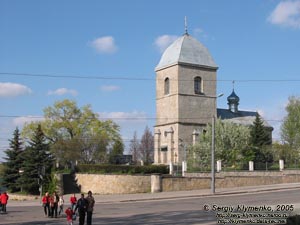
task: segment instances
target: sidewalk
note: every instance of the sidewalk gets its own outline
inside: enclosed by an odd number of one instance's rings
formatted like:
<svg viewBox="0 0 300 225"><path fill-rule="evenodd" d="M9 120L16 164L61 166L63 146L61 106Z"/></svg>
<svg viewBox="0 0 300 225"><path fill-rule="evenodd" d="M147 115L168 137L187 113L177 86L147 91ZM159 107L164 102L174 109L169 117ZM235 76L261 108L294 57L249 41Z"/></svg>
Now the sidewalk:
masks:
<svg viewBox="0 0 300 225"><path fill-rule="evenodd" d="M101 204L110 203L117 203L128 202L145 201L171 199L189 198L198 197L205 197L214 196L209 189L200 189L202 190L180 191L152 193L123 194L104 195L94 194L93 195L95 199L96 203L103 203ZM294 189L300 189L300 183L289 183L285 184L278 184L270 185L252 186L242 187L226 188L220 189L216 188L215 195L223 195L240 194L260 192L281 190ZM15 205L40 205L40 198L35 200L28 200L22 201L12 200L8 203L12 206ZM68 195L64 195L65 203L69 203L69 201L71 194L66 194ZM80 194L78 193L75 195L80 199Z"/></svg>
<svg viewBox="0 0 300 225"><path fill-rule="evenodd" d="M169 199L188 198L196 197L213 196L210 189L201 189L203 190L179 191L168 192L150 193L125 194L103 195L93 195L95 199L96 203L108 203L121 202L140 201L144 201L165 199ZM300 183L289 183L287 184L280 184L268 185L241 187L229 188L217 189L216 187L215 195L220 195L241 194L259 192L280 190L293 189L300 189ZM69 199L70 195L65 195L65 200ZM79 194L76 195L79 197Z"/></svg>

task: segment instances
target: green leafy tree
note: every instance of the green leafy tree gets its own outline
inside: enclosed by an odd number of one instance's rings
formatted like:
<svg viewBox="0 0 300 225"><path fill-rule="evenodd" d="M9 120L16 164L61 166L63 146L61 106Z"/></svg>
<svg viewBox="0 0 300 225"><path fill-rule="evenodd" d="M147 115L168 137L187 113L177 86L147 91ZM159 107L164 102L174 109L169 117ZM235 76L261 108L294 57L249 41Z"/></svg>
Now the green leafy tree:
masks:
<svg viewBox="0 0 300 225"><path fill-rule="evenodd" d="M285 167L299 167L299 155L297 150L293 149L292 149L290 145L286 143L282 143L284 144L277 142L273 143L272 147L274 154L274 160L278 161L280 160L284 160L285 164Z"/></svg>
<svg viewBox="0 0 300 225"><path fill-rule="evenodd" d="M215 150L216 160L222 160L222 164L225 166L229 166L236 167L238 163L251 160L253 159L253 154L249 146L250 142L250 131L248 127L236 124L230 122L222 121L218 119L215 125ZM198 164L201 168L209 167L210 163L212 135L212 128L210 124L206 128L206 132L204 132L200 135L199 142L194 146L189 148L189 160L194 167Z"/></svg>
<svg viewBox="0 0 300 225"><path fill-rule="evenodd" d="M9 140L9 144L10 148L5 151L6 156L4 159L7 161L3 163L4 167L3 176L3 180L2 185L14 192L20 191L20 187L17 185L17 181L19 178L22 171L21 168L22 164L22 160L20 156L21 155L23 151L22 142L20 137L20 133L18 128L16 128L13 134L13 139Z"/></svg>
<svg viewBox="0 0 300 225"><path fill-rule="evenodd" d="M199 140L195 145L188 146L187 151L187 160L188 166L186 167L190 170L193 170L194 168L201 171L205 171L209 169L210 168L211 158L211 128L208 127L208 131L205 132L200 135Z"/></svg>
<svg viewBox="0 0 300 225"><path fill-rule="evenodd" d="M292 149L299 151L300 147L300 98L295 96L291 96L288 100L288 103L285 109L286 109L287 114L285 117L281 126L281 139L282 139L284 143L288 144Z"/></svg>
<svg viewBox="0 0 300 225"><path fill-rule="evenodd" d="M264 163L267 162L271 162L273 161L273 157L272 153L271 146L272 141L268 132L265 127L261 118L259 114L257 113L254 121L253 124L250 129L251 129L250 133L251 137L251 145L253 146L253 150L255 153L255 161Z"/></svg>
<svg viewBox="0 0 300 225"><path fill-rule="evenodd" d="M30 194L38 194L40 185L47 187L51 181L51 170L53 163L52 157L49 152L49 145L44 135L40 125L38 125L31 140L29 142L29 146L26 147L25 151L21 154L22 162L22 168L23 172L17 181L18 186L22 187L22 190Z"/></svg>
<svg viewBox="0 0 300 225"><path fill-rule="evenodd" d="M94 113L89 105L79 108L75 101L67 100L55 102L54 106L50 106L44 109L44 120L40 122L43 131L48 140L51 142L51 150L60 164L67 166L73 165L77 161L80 163L91 163L102 162L109 159L105 157L109 151L109 148L114 145L115 141L120 140L119 126L111 120L101 121L96 113ZM23 129L23 135L28 138L32 136L34 128L36 126L36 122L29 123Z"/></svg>

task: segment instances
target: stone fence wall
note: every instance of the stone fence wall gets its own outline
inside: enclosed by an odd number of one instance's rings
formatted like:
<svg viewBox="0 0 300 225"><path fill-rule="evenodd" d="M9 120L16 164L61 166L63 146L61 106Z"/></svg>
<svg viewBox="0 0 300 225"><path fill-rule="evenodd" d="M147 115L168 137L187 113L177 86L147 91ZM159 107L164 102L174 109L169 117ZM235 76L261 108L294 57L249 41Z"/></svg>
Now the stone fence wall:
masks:
<svg viewBox="0 0 300 225"><path fill-rule="evenodd" d="M117 194L140 193L163 191L181 191L188 190L209 189L211 180L210 173L187 173L185 177L176 177L168 175L110 175L88 174L76 174L75 179L76 183L80 189L80 191L86 193L90 190L94 193L101 194ZM280 172L226 172L216 173L216 188L225 188L245 186L253 186L286 183L300 183L300 171L284 171ZM63 186L69 185L64 182Z"/></svg>
<svg viewBox="0 0 300 225"><path fill-rule="evenodd" d="M127 175L111 175L89 174L76 174L76 178L77 184L80 188L81 192L87 193L91 189L93 193L104 194L114 194L137 193L143 193L150 192L151 188L151 176Z"/></svg>

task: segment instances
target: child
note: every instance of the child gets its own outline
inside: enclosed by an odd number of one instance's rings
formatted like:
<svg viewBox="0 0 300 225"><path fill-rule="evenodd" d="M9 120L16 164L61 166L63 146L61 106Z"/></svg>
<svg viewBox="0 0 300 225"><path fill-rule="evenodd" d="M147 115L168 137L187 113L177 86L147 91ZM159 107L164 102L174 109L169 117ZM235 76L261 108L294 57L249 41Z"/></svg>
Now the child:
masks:
<svg viewBox="0 0 300 225"><path fill-rule="evenodd" d="M70 208L72 207L68 207L65 212L67 216L67 219L68 225L73 225L73 218L72 217L74 213L72 209Z"/></svg>

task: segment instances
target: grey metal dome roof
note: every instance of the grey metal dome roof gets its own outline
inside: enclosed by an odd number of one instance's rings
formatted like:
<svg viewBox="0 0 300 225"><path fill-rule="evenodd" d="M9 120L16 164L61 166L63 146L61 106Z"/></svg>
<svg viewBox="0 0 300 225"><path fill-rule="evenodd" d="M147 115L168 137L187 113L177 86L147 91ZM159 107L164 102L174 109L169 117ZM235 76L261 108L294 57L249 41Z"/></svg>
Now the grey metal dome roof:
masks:
<svg viewBox="0 0 300 225"><path fill-rule="evenodd" d="M179 63L188 64L216 69L219 68L214 61L207 48L194 38L187 34L185 34L176 40L166 49L161 58L159 63L156 67L156 70L162 69Z"/></svg>

